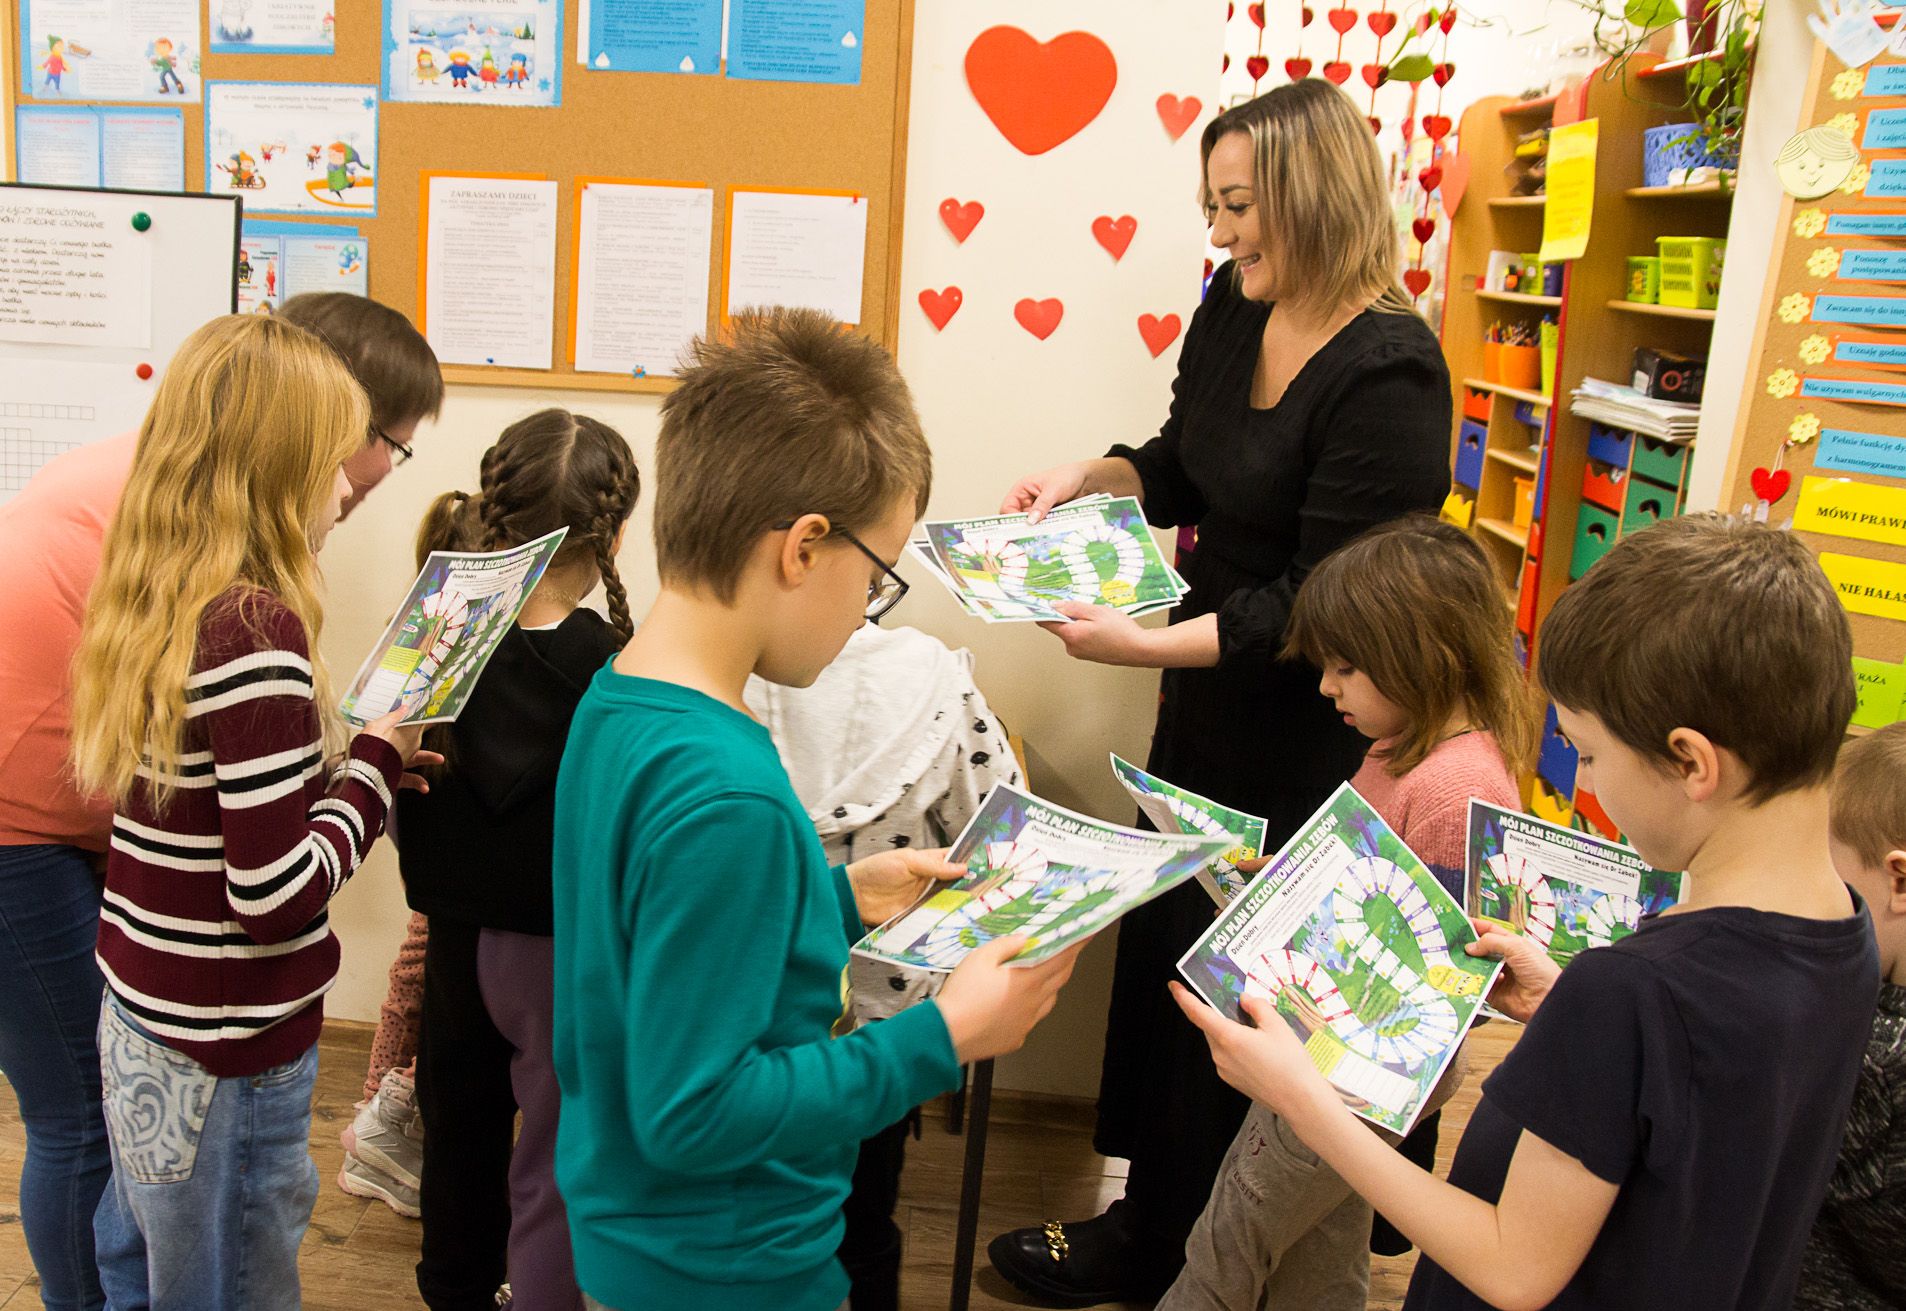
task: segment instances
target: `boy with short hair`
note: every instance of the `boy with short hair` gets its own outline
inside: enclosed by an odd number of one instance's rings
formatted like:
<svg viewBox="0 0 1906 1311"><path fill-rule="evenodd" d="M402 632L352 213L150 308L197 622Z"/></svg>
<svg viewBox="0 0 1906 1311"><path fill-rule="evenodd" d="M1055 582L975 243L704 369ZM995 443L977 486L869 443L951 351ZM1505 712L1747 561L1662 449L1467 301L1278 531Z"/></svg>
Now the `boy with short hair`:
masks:
<svg viewBox="0 0 1906 1311"><path fill-rule="evenodd" d="M1879 1311L1906 1305L1906 721L1876 731L1843 747L1836 771L1831 816L1831 847L1836 868L1866 901L1873 919L1884 978L1837 1164L1804 1258L1796 1311Z"/></svg>
<svg viewBox="0 0 1906 1311"><path fill-rule="evenodd" d="M1699 514L1668 521L1626 539L1558 600L1543 630L1539 674L1580 757L1580 775L1650 865L1688 871L1687 898L1614 945L1583 952L1562 972L1529 940L1492 930L1469 951L1508 959L1491 1001L1529 1027L1483 1088L1446 1183L1402 1159L1356 1121L1270 1004L1244 1003L1260 1027L1235 1024L1179 990L1180 1004L1208 1035L1221 1076L1283 1116L1301 1138L1422 1249L1405 1309L1702 1307L1702 1311L1771 1311L1791 1305L1809 1229L1827 1188L1878 990L1878 960L1865 903L1837 876L1828 848L1828 779L1854 705L1849 628L1835 591L1799 539L1761 526Z"/></svg>
<svg viewBox="0 0 1906 1311"><path fill-rule="evenodd" d="M881 347L815 311L779 310L737 318L729 342L702 341L663 408L653 520L661 593L633 639L594 679L573 720L558 787L555 848L556 1064L563 1095L556 1168L569 1213L578 1281L598 1306L706 1311L833 1311L849 1290L839 1261L840 1213L860 1141L959 1081L959 1065L1017 1048L1069 975L1077 949L1033 968L1004 968L1022 940L1002 938L971 954L936 999L832 1040L851 942L909 905L935 880L961 874L936 852L896 849L831 869L766 731L744 709L747 676L795 686L811 685L859 625L887 611L904 590L891 569L927 499L931 460L905 384Z"/></svg>

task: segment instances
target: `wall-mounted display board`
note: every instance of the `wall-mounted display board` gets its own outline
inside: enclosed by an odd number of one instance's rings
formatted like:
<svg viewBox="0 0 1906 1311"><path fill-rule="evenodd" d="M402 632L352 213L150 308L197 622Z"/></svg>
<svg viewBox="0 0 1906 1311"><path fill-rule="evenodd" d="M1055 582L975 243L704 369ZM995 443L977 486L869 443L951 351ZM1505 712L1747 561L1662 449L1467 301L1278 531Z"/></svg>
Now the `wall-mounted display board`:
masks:
<svg viewBox="0 0 1906 1311"><path fill-rule="evenodd" d="M442 349L450 382L662 392L688 326L716 327L735 298L810 295L891 348L896 334L913 0L832 1L776 14L756 4L725 59L633 60L608 18L627 21L626 5L595 15L593 32L615 47L590 53L591 0L517 0L509 5L428 0L339 0L314 6L312 32L243 34L248 12L296 8L169 0L0 0L15 45L7 119L17 132L72 126L45 115L17 120L20 107L127 101L182 111L185 187L242 197L247 220L327 225L328 235L356 236L371 296L410 315ZM98 23L99 33L54 30L64 20ZM428 250L443 259L433 280L423 265ZM578 297L579 268L592 280ZM657 14L694 6L649 6Z"/></svg>
<svg viewBox="0 0 1906 1311"><path fill-rule="evenodd" d="M1861 696L1855 727L1872 728L1906 717L1906 427L1906 182L1906 61L1888 53L1852 69L1822 43L1816 44L1801 120L1776 162L1785 194L1749 372L1726 475L1724 509L1754 512L1777 524L1790 520L1836 584L1852 623Z"/></svg>

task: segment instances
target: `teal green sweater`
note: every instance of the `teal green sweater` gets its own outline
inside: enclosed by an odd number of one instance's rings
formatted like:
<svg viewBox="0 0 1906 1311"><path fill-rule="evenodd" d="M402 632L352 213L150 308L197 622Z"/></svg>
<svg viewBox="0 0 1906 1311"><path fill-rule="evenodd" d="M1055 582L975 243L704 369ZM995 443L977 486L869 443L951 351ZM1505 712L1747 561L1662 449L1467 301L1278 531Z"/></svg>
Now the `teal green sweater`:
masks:
<svg viewBox="0 0 1906 1311"><path fill-rule="evenodd" d="M840 1214L861 1140L959 1081L958 1063L938 1007L930 1002L834 1040L850 944L862 931L844 870L827 865L812 825L794 794L766 729L742 713L682 686L619 675L606 666L596 674L573 719L558 785L554 853L556 963L554 1056L562 1094L556 1163L581 1286L601 1303L627 1311L834 1311L849 1287L835 1254L843 1230Z"/></svg>

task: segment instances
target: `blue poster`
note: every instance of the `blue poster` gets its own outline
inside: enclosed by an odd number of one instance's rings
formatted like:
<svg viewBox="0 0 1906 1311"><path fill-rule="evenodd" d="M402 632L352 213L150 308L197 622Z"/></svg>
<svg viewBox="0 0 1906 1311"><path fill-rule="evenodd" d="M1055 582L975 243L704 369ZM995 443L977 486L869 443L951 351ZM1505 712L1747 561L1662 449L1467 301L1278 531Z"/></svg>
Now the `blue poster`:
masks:
<svg viewBox="0 0 1906 1311"><path fill-rule="evenodd" d="M1906 95L1906 63L1881 64L1877 63L1869 67L1862 92L1866 96L1895 96Z"/></svg>
<svg viewBox="0 0 1906 1311"><path fill-rule="evenodd" d="M77 107L22 105L17 108L15 134L20 181L39 184L182 192L185 184L183 111L177 108Z"/></svg>
<svg viewBox="0 0 1906 1311"><path fill-rule="evenodd" d="M558 0L384 0L382 96L387 101L511 107L553 107L561 104L562 3Z"/></svg>
<svg viewBox="0 0 1906 1311"><path fill-rule="evenodd" d="M858 84L861 79L861 43L864 36L865 0L732 0L728 41L728 75L740 79L841 84Z"/></svg>
<svg viewBox="0 0 1906 1311"><path fill-rule="evenodd" d="M1906 251L1882 250L1849 250L1842 253L1838 276L1843 279L1868 281L1895 282L1906 282Z"/></svg>
<svg viewBox="0 0 1906 1311"><path fill-rule="evenodd" d="M1833 358L1838 362L1893 368L1906 367L1906 339L1899 342L1853 341L1836 341Z"/></svg>
<svg viewBox="0 0 1906 1311"><path fill-rule="evenodd" d="M1805 377L1802 382L1801 397L1813 399L1827 399L1855 403L1870 403L1892 405L1906 405L1906 383L1827 378Z"/></svg>
<svg viewBox="0 0 1906 1311"><path fill-rule="evenodd" d="M1864 194L1871 198L1906 198L1906 159L1883 159L1871 161L1869 178Z"/></svg>
<svg viewBox="0 0 1906 1311"><path fill-rule="evenodd" d="M1906 327L1906 298L1887 296L1847 296L1821 295L1814 299L1812 317L1817 322L1854 324L1867 326Z"/></svg>
<svg viewBox="0 0 1906 1311"><path fill-rule="evenodd" d="M1879 237L1906 237L1906 213L1842 213L1829 214L1825 232L1829 235L1857 235Z"/></svg>
<svg viewBox="0 0 1906 1311"><path fill-rule="evenodd" d="M720 70L723 0L582 0L579 22L584 28L583 62L593 70L716 75Z"/></svg>
<svg viewBox="0 0 1906 1311"><path fill-rule="evenodd" d="M1886 109L1869 111L1862 146L1866 149L1885 149L1906 148L1906 109Z"/></svg>
<svg viewBox="0 0 1906 1311"><path fill-rule="evenodd" d="M1844 472L1906 478L1906 439L1893 436L1828 428L1820 432L1813 462L1815 468Z"/></svg>

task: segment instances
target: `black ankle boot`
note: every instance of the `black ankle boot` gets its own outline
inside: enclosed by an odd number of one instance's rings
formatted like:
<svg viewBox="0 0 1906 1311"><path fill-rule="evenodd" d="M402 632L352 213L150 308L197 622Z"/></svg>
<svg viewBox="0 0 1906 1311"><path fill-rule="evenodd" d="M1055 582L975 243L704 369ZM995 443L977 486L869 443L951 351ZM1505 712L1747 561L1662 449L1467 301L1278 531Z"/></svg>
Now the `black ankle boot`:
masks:
<svg viewBox="0 0 1906 1311"><path fill-rule="evenodd" d="M1010 1231L995 1238L988 1246L988 1258L995 1269L1014 1286L1049 1307L1072 1308L1156 1297L1162 1292L1140 1267L1133 1235L1130 1205L1122 1200L1114 1202L1103 1215L1080 1222L1054 1222Z"/></svg>

